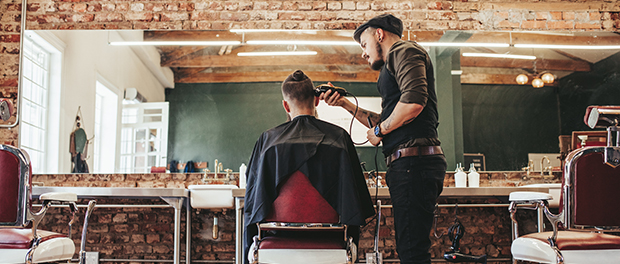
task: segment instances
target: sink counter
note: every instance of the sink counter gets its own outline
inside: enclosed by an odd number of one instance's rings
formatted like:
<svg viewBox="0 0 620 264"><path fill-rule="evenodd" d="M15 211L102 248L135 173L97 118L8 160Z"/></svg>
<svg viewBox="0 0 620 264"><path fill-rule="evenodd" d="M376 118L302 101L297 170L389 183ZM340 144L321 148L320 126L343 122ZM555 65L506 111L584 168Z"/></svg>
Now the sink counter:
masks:
<svg viewBox="0 0 620 264"><path fill-rule="evenodd" d="M185 204L187 219L186 230L186 255L190 256L191 235L190 231L191 223L190 219L191 207L186 205L189 195L189 191L184 188L147 188L125 187L73 187L51 186L32 186L32 196L38 198L42 193L57 192L68 192L75 193L78 198L95 199L160 199L168 203L169 207L174 208L174 212L173 257L172 264L181 264L181 219L182 209ZM142 205L137 205L140 207L152 208L161 206L148 202ZM95 207L109 207L115 205L101 204ZM186 264L190 263L189 258L186 258Z"/></svg>
<svg viewBox="0 0 620 264"><path fill-rule="evenodd" d="M70 187L48 186L32 186L32 195L38 197L41 193L56 192L67 192L76 193L81 198L90 198L113 197L116 199L129 198L144 198L177 197L188 197L189 191L183 188L146 188L124 187Z"/></svg>
<svg viewBox="0 0 620 264"><path fill-rule="evenodd" d="M549 187L545 187L541 186L542 187L444 187L440 197L448 198L451 197L482 197L505 196L509 196L510 192L521 191L531 191L549 193ZM383 198L389 198L389 189L386 187L380 187L378 190L378 197ZM235 189L233 192L233 197L245 197L245 189ZM376 190L375 188L368 188L370 194L374 197Z"/></svg>

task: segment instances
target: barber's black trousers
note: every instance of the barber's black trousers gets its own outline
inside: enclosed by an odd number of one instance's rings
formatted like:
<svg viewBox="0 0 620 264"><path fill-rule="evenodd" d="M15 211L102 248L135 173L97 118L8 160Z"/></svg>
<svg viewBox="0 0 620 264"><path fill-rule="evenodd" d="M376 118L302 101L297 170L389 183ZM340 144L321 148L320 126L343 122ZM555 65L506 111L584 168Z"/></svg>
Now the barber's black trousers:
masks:
<svg viewBox="0 0 620 264"><path fill-rule="evenodd" d="M436 201L442 191L444 178L446 170L446 161L444 155L433 155L431 156L409 157L400 158L392 162L386 173L386 181L389 188L393 209L396 240L396 249L402 264L419 263L429 264L431 257L429 251L431 245L430 236L433 219L433 213Z"/></svg>

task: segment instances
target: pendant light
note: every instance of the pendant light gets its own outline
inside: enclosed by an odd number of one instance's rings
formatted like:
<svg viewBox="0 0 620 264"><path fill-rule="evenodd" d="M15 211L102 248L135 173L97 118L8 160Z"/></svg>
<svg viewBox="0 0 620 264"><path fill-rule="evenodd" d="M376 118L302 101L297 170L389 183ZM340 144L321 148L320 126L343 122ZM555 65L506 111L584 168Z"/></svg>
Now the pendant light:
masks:
<svg viewBox="0 0 620 264"><path fill-rule="evenodd" d="M549 84L554 82L555 78L556 77L552 74L548 72L542 74L541 79L543 82Z"/></svg>
<svg viewBox="0 0 620 264"><path fill-rule="evenodd" d="M538 78L533 79L532 82L532 86L535 88L542 88L544 85L544 81L541 79L537 77Z"/></svg>
<svg viewBox="0 0 620 264"><path fill-rule="evenodd" d="M529 79L527 75L523 74L519 74L516 78L516 82L521 85L523 85L527 83Z"/></svg>

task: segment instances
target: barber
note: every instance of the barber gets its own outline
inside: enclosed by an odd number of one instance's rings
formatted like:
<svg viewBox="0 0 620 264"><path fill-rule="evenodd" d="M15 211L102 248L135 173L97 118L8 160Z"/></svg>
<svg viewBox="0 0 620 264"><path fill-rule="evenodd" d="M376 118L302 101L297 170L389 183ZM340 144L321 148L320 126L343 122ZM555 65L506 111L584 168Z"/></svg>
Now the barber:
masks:
<svg viewBox="0 0 620 264"><path fill-rule="evenodd" d="M363 58L367 60L373 70L380 70L377 87L382 99L382 108L381 115L361 108L355 115L356 105L337 93L326 92L319 98L332 106L341 106L352 114L360 122L368 127L367 137L370 143L376 146L382 141L387 165L386 179L392 201L396 239L396 247L401 263L430 263L430 233L432 225L434 206L443 188L443 182L446 169L446 161L441 148L437 131L438 121L437 100L432 62L424 48L415 42L401 40L403 25L401 20L390 14L384 14L371 19L357 28L354 33L354 39L361 45Z"/></svg>

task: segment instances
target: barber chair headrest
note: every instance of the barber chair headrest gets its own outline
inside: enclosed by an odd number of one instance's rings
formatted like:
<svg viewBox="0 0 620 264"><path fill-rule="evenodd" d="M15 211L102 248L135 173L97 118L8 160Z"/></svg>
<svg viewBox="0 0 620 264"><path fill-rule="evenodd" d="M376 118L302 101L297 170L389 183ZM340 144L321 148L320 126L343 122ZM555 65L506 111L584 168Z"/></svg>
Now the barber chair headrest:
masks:
<svg viewBox="0 0 620 264"><path fill-rule="evenodd" d="M597 128L606 128L612 126L618 126L620 119L620 106L589 106L586 111L584 118L584 122L592 129Z"/></svg>
<svg viewBox="0 0 620 264"><path fill-rule="evenodd" d="M10 100L5 98L0 98L0 120L4 121L8 121L8 120L13 114L14 109Z"/></svg>

